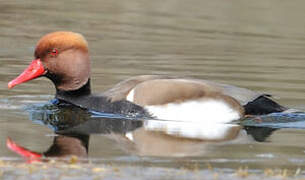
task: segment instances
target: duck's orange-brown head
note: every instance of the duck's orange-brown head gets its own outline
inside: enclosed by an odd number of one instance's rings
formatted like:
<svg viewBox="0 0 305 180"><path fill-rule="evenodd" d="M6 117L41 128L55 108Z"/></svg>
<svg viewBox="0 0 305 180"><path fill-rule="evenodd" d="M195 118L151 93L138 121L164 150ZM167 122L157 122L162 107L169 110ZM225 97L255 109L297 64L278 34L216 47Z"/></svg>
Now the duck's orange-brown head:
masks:
<svg viewBox="0 0 305 180"><path fill-rule="evenodd" d="M58 31L60 32L56 32L50 33L42 37L38 42L34 54L35 58L29 66L16 78L8 83L8 87L11 88L17 85L36 78L43 76L45 76L52 80L55 85L57 89L67 91L76 90L86 84L89 78L90 74L90 62L88 50L88 44L84 37L80 34L72 32Z"/></svg>

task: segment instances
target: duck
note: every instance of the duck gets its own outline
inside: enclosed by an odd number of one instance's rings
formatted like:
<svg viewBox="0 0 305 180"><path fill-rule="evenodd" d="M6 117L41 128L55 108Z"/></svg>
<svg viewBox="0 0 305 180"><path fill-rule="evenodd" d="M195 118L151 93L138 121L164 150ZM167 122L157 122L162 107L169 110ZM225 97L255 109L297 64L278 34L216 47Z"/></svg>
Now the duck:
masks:
<svg viewBox="0 0 305 180"><path fill-rule="evenodd" d="M9 90L15 86L40 77L45 77L52 81L56 90L55 99L59 102L63 102L86 109L99 112L120 114L138 117L147 117L165 120L183 121L187 121L203 123L228 123L248 116L268 114L276 112L282 112L288 109L274 101L270 95L256 92L245 88L235 86L202 79L187 78L175 76L153 75L142 75L129 78L120 82L104 92L96 94L92 93L90 82L91 66L89 52L88 43L82 34L68 31L56 31L44 35L37 43L34 54L34 59L26 69L17 77L8 83Z"/></svg>

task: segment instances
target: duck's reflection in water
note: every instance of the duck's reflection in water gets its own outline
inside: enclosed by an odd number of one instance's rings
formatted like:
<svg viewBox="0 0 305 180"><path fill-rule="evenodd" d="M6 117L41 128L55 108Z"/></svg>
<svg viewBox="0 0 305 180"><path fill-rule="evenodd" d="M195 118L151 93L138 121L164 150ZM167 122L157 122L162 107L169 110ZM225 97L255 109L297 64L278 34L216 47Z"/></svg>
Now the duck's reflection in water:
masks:
<svg viewBox="0 0 305 180"><path fill-rule="evenodd" d="M80 157L87 157L88 153L89 135L77 134L61 134L63 135L58 134L58 135L54 137L53 143L47 151L42 154L46 157L63 157L73 155Z"/></svg>
<svg viewBox="0 0 305 180"><path fill-rule="evenodd" d="M19 145L11 139L7 137L7 147L18 154L23 157L29 162L43 161L43 160L47 161L48 160L43 158L63 158L72 156L76 156L82 158L87 158L88 154L89 135L77 134L58 134L54 136L54 137L52 145L44 152L36 152L28 149Z"/></svg>
<svg viewBox="0 0 305 180"><path fill-rule="evenodd" d="M245 127L235 124L202 124L185 122L154 120L146 120L133 119L129 117L122 117L110 114L93 113L73 106L63 105L59 107L51 105L46 105L42 106L32 107L29 110L31 120L51 127L55 133L53 143L48 150L35 156L35 152L26 149L18 145L11 140L7 140L7 144L10 149L28 159L39 159L43 157L65 157L73 155L80 157L88 157L89 137L93 134L104 134L107 138L115 139L120 147L127 152L142 156L165 156L169 157L186 156L203 156L211 151L221 145L239 143L247 143L254 140L259 141L263 141L275 130L271 128L259 128Z"/></svg>

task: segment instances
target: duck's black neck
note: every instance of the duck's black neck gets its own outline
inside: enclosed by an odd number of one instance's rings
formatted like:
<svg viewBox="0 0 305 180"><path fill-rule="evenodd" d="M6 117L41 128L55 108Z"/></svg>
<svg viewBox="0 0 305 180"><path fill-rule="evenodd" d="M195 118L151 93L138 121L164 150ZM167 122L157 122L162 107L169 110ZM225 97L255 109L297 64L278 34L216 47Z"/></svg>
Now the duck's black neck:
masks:
<svg viewBox="0 0 305 180"><path fill-rule="evenodd" d="M56 96L54 96L58 99L64 100L68 100L72 98L73 98L73 99L82 97L91 95L91 90L90 79L88 79L87 83L83 86L80 88L76 90L66 91L58 89L56 89Z"/></svg>

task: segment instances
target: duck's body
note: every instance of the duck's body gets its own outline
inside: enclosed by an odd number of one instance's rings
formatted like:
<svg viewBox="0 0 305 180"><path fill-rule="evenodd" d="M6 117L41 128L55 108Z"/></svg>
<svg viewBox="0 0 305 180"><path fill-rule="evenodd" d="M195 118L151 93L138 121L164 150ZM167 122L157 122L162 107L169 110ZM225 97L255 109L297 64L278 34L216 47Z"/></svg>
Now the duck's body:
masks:
<svg viewBox="0 0 305 180"><path fill-rule="evenodd" d="M279 105L270 99L265 95L246 89L224 84L215 83L210 81L194 79L189 79L174 77L151 75L144 75L133 77L121 82L102 94L96 95L86 92L90 85L90 81L81 89L75 92L71 91L66 92L58 91L56 95L57 99L85 108L100 112L115 113L140 117L147 117L152 116L160 119L175 120L185 120L189 118L192 121L199 121L203 118L213 122L217 121L226 123L226 119L237 119L241 118L245 115L257 115L283 111L285 108Z"/></svg>
<svg viewBox="0 0 305 180"><path fill-rule="evenodd" d="M121 82L102 94L98 95L91 94L90 79L90 62L87 43L85 39L79 34L71 32L54 32L43 37L38 43L35 52L35 59L29 67L18 77L9 83L10 88L16 85L35 78L42 76L49 78L55 85L56 89L56 98L62 101L92 110L104 112L126 114L137 114L170 120L183 120L190 119L193 121L203 121L224 123L241 118L245 115L250 115L265 114L284 111L286 108L279 105L267 97L266 95L257 93L250 90L229 85L204 80L153 75L137 76Z"/></svg>

